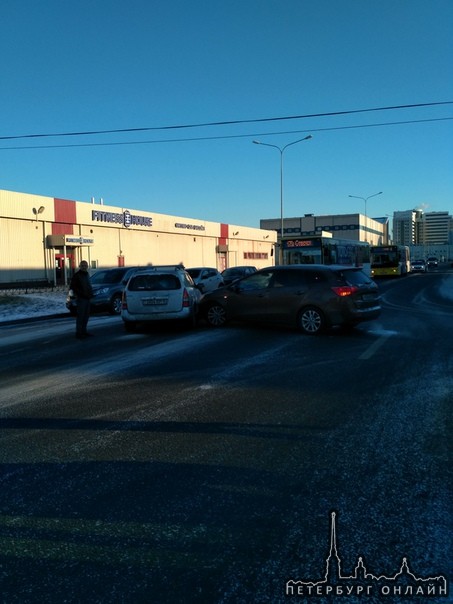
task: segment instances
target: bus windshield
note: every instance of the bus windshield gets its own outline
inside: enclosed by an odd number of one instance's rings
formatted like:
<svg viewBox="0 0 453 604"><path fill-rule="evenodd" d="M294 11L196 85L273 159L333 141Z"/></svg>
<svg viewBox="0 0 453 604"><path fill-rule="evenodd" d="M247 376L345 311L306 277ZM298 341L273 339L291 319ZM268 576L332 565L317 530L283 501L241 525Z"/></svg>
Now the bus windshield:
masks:
<svg viewBox="0 0 453 604"><path fill-rule="evenodd" d="M371 258L371 267L374 268L381 267L385 268L389 268L398 266L399 258L399 254L397 250L391 250L385 251L373 252Z"/></svg>
<svg viewBox="0 0 453 604"><path fill-rule="evenodd" d="M410 254L408 246L396 245L389 245L387 246L375 246L371 247L371 274L376 277L383 276L401 276L410 273Z"/></svg>

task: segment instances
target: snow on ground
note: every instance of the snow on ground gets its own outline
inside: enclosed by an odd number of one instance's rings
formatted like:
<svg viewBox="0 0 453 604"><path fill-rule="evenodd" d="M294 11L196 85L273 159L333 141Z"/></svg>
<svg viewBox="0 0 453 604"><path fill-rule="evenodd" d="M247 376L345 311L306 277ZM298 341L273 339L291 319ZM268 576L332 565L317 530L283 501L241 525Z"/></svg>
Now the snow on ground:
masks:
<svg viewBox="0 0 453 604"><path fill-rule="evenodd" d="M58 314L68 314L65 304L67 291L51 291L48 292L20 294L6 294L0 293L0 323L10 321L35 317L43 317Z"/></svg>
<svg viewBox="0 0 453 604"><path fill-rule="evenodd" d="M453 300L453 276L447 276L442 282L441 287L440 285L439 291L440 295L445 298L451 300Z"/></svg>

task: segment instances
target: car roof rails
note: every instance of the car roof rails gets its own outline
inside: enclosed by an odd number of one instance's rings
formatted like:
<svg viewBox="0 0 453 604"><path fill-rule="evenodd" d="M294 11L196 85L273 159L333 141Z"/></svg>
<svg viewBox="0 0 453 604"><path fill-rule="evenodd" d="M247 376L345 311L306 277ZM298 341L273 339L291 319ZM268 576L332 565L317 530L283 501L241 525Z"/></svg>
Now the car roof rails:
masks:
<svg viewBox="0 0 453 604"><path fill-rule="evenodd" d="M176 265L175 264L165 265L151 265L146 267L146 270L159 270L163 269L168 270L185 270L185 266L181 263Z"/></svg>

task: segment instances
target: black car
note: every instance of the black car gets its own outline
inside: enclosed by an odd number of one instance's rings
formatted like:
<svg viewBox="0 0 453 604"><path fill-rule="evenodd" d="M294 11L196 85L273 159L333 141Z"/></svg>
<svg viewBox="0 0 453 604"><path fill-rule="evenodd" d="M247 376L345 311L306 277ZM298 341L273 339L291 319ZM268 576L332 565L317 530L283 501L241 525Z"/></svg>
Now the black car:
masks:
<svg viewBox="0 0 453 604"><path fill-rule="evenodd" d="M234 267L231 267L224 270L221 274L224 285L227 285L235 281L253 273L257 270L255 266L238 266Z"/></svg>
<svg viewBox="0 0 453 604"><path fill-rule="evenodd" d="M312 265L292 265L271 267L263 269L228 286L220 288L204 296L201 302L200 312L210 326L217 327L222 326L230 319L290 324L307 334L317 334L335 325L352 326L361 322L377 318L381 311L380 298L378 288L374 281L359 268L338 266Z"/></svg>
<svg viewBox="0 0 453 604"><path fill-rule="evenodd" d="M93 297L91 300L91 309L94 311L107 311L111 314L121 314L122 302L122 294L125 283L135 271L144 270L148 267L119 267L117 268L99 270L94 273L91 278L91 282L93 290ZM66 305L71 314L76 315L77 300L70 289L67 296Z"/></svg>

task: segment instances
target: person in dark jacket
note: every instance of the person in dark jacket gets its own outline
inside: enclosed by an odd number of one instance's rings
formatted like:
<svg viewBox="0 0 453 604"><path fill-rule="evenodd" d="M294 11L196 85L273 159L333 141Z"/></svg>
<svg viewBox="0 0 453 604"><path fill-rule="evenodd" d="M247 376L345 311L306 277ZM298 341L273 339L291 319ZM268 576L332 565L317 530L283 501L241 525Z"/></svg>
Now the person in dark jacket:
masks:
<svg viewBox="0 0 453 604"><path fill-rule="evenodd" d="M93 296L93 292L88 271L88 265L87 261L80 261L79 269L73 276L70 283L70 289L72 289L77 299L76 335L77 339L83 339L91 335L86 331L90 313L90 300Z"/></svg>

